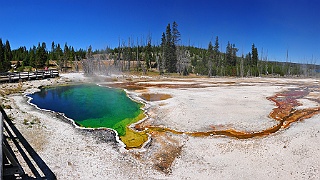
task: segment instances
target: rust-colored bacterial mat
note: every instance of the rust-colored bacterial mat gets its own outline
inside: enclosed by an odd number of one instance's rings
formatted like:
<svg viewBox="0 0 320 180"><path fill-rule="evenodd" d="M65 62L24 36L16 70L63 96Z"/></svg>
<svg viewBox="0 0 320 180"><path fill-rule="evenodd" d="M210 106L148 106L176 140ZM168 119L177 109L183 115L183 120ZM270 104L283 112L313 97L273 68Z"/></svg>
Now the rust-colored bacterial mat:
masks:
<svg viewBox="0 0 320 180"><path fill-rule="evenodd" d="M210 131L202 132L184 132L172 129L165 127L161 127L149 125L141 125L138 124L134 127L141 132L143 132L151 134L155 134L155 132L169 132L175 134L185 134L190 136L199 137L204 137L208 136L221 135L235 138L240 139L244 139L256 137L262 137L276 132L281 129L285 129L289 127L293 122L301 121L308 118L312 117L320 112L320 107L300 109L297 110L296 107L301 105L298 101L298 99L305 98L311 91L318 91L319 88L312 87L312 89L308 88L295 88L284 92L278 93L273 96L266 98L275 103L276 106L268 116L278 122L278 124L274 126L258 132L251 132L239 131L231 128L223 130L215 130L220 128L210 127L214 130ZM144 99L151 100L152 95L148 94ZM157 99L161 99L161 94L157 95ZM310 99L308 100L318 101L318 99Z"/></svg>

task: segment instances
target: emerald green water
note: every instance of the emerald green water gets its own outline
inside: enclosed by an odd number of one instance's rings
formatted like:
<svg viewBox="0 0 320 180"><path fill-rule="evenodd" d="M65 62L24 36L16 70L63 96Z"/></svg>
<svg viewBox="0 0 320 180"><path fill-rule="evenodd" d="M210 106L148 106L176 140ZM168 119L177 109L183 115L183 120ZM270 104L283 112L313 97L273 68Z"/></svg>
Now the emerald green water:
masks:
<svg viewBox="0 0 320 180"><path fill-rule="evenodd" d="M123 90L88 84L84 84L80 85L60 86L49 88L44 88L39 92L27 95L33 99L30 102L42 109L46 109L66 114L65 116L72 119L81 126L95 128L104 127L111 128L117 131L120 136L125 135L126 126L134 122L136 117L142 112L140 104L131 100Z"/></svg>

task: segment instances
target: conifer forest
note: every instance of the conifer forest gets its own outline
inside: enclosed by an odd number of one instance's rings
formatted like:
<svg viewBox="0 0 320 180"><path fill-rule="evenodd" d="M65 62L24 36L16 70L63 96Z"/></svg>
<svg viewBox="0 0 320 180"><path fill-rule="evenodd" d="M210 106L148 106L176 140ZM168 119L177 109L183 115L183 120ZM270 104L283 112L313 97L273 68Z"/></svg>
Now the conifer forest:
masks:
<svg viewBox="0 0 320 180"><path fill-rule="evenodd" d="M213 77L218 76L247 77L260 77L264 76L277 77L303 77L318 76L320 67L313 58L305 63L294 63L290 61L289 53L287 52L286 62L281 62L268 58L268 54L263 52L263 47L257 47L252 43L250 52L240 53L235 43L228 42L225 48L221 46L219 40L219 36L215 36L214 41L209 42L206 48L197 47L189 45L185 45L181 43L181 35L178 29L178 24L174 22L165 26L161 39L161 43L157 45L153 43L151 35L144 39L135 39L130 37L125 40L119 40L119 47L112 48L98 49L94 50L91 46L85 49L76 49L72 46L66 43L62 45L53 41L49 47L45 42L39 43L29 48L22 46L17 49L11 49L9 40L0 39L0 72L17 71L32 71L33 69L56 68L61 71L76 71L83 70L86 74L103 73L108 73L116 71L122 72L159 73L160 75L169 74L176 74L184 76L193 75Z"/></svg>

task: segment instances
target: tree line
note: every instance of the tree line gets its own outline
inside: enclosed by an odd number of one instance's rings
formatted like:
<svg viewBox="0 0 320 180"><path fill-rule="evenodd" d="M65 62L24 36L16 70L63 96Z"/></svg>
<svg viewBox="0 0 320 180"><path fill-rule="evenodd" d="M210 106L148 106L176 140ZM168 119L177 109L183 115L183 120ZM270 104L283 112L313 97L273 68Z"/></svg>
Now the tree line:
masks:
<svg viewBox="0 0 320 180"><path fill-rule="evenodd" d="M0 37L0 72L4 72L9 71L12 67L11 68L12 61L16 61L16 69L22 71L26 68L28 69L50 67L50 60L54 61L55 65L62 67L68 61L80 60L86 57L86 50L80 49L75 51L72 46L68 46L66 42L62 50L61 44L55 44L53 41L51 45L51 50L47 51L47 46L45 42L40 43L36 46L33 45L29 50L24 46L19 47L18 49L12 50L11 49L9 41L7 39L5 44L2 43L2 39Z"/></svg>
<svg viewBox="0 0 320 180"><path fill-rule="evenodd" d="M7 40L5 44L4 45L1 38L0 41L0 72L8 71L11 67L12 54L10 44L8 40Z"/></svg>
<svg viewBox="0 0 320 180"><path fill-rule="evenodd" d="M66 42L62 48L60 44L53 43L52 41L50 51L44 42L30 48L29 50L24 46L11 51L9 40L4 45L0 38L0 72L11 70L11 62L16 60L17 70L22 70L26 68L41 68L48 67L53 64L61 69L76 61L81 63L82 69L85 73L92 74L96 71L106 71L111 68L121 72L126 71L128 72L133 71L146 73L149 71L154 71L160 74L171 73L178 73L181 75L188 75L191 73L210 77L215 76L235 76L239 77L270 76L301 76L299 75L311 76L315 75L320 68L317 64L302 64L287 62L278 62L268 60L267 56L259 55L258 50L254 43L251 45L251 51L239 56L238 49L235 44L228 41L224 52L221 46L217 35L214 42L209 42L207 48L201 48L189 45L187 46L181 44L181 35L178 29L178 24L174 21L171 25L169 22L161 36L161 44L157 45L153 45L151 36L147 37L146 41L140 40L140 41L130 38L126 41L119 42L119 46L114 48L107 47L105 50L93 50L91 46L86 50L82 49L76 50L71 46L68 46ZM99 60L109 60L109 63L104 63ZM78 71L78 62L76 67Z"/></svg>
<svg viewBox="0 0 320 180"><path fill-rule="evenodd" d="M217 35L214 43L210 41L207 48L202 48L191 46L179 45L181 35L178 29L178 24L174 22L171 24L169 23L166 28L165 32L162 33L161 44L159 45L151 45L151 38L147 39L146 45L138 46L140 45L135 46L132 44L123 42L119 47L108 51L109 53L116 61L115 65L119 66L120 63L122 68L118 70L130 70L130 62L137 62L137 66L136 71L157 71L161 74L168 73L178 73L183 75L187 75L190 73L207 76L229 76L246 77L269 76L298 76L302 75L307 76L312 76L316 75L320 68L319 65L310 63L304 64L285 62L270 61L267 56L263 57L263 55L259 56L258 49L253 42L251 46L251 51L239 56L238 52L239 50L234 43L228 42L224 52L223 52L219 42L219 38ZM98 51L97 53L102 53Z"/></svg>

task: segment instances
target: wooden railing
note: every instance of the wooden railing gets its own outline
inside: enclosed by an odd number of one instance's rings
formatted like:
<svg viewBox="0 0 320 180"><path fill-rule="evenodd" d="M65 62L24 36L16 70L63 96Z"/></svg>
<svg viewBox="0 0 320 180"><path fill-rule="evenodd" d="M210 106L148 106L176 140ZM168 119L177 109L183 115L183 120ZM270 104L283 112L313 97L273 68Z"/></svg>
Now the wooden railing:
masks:
<svg viewBox="0 0 320 180"><path fill-rule="evenodd" d="M0 73L0 83L3 82L16 82L28 80L42 79L49 78L58 77L59 75L59 71L55 69L50 69L48 70L39 70L31 72L10 72Z"/></svg>
<svg viewBox="0 0 320 180"><path fill-rule="evenodd" d="M41 158L35 151L23 136L10 119L6 114L3 108L0 105L1 133L1 148L0 159L1 159L0 179L45 179L52 180L56 179L56 176ZM23 168L29 168L32 174L26 174ZM17 157L18 153L24 159L19 161ZM24 166L21 165L25 162Z"/></svg>
<svg viewBox="0 0 320 180"><path fill-rule="evenodd" d="M3 179L2 176L3 178L3 150L2 145L3 147L2 143L3 145L3 116L1 112L0 115L0 144L1 142L0 151L0 178Z"/></svg>

